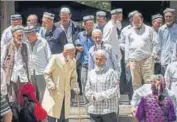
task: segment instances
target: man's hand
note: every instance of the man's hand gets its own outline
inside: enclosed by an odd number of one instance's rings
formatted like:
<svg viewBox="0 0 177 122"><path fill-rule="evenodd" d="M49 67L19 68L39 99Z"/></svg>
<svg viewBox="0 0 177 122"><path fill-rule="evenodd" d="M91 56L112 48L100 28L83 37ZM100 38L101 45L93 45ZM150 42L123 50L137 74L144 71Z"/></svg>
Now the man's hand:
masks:
<svg viewBox="0 0 177 122"><path fill-rule="evenodd" d="M83 47L81 46L75 48L80 52L84 51L83 50Z"/></svg>
<svg viewBox="0 0 177 122"><path fill-rule="evenodd" d="M75 94L78 94L76 95L80 94L80 90L81 89L77 88L72 89L74 90Z"/></svg>
<svg viewBox="0 0 177 122"><path fill-rule="evenodd" d="M133 107L131 111L132 115L135 116L136 114L137 108L135 107Z"/></svg>
<svg viewBox="0 0 177 122"><path fill-rule="evenodd" d="M152 58L155 60L160 60L160 57L158 55L152 54Z"/></svg>

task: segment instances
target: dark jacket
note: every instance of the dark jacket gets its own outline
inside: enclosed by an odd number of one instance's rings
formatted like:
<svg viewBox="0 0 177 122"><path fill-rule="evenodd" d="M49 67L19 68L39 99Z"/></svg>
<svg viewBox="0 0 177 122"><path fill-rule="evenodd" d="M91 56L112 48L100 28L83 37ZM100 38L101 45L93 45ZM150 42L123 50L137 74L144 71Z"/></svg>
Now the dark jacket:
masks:
<svg viewBox="0 0 177 122"><path fill-rule="evenodd" d="M50 47L52 54L58 54L62 52L63 52L64 46L66 43L67 45L67 40L65 32L59 27L57 27L54 25L52 30L48 32L45 32L47 31L43 28L42 28L40 33L41 37L45 38L47 41Z"/></svg>
<svg viewBox="0 0 177 122"><path fill-rule="evenodd" d="M79 32L83 31L82 30L81 26L77 23L73 21L71 21L72 29L72 37L73 43L74 45L77 38L77 34L78 36ZM60 27L60 22L56 22L55 25L56 27Z"/></svg>

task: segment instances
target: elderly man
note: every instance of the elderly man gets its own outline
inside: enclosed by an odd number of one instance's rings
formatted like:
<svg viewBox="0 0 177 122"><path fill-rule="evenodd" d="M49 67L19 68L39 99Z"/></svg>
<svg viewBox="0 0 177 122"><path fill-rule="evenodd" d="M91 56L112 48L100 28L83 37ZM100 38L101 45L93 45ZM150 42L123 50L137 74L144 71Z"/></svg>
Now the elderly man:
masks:
<svg viewBox="0 0 177 122"><path fill-rule="evenodd" d="M94 26L94 28L102 30L100 31L103 32L103 29L106 24L106 12L102 11L98 11L97 13L96 11L96 16L97 22Z"/></svg>
<svg viewBox="0 0 177 122"><path fill-rule="evenodd" d="M48 121L51 122L68 122L68 119L70 111L70 103L71 89L73 89L77 95L81 91L79 90L77 82L76 65L76 61L74 60L75 52L75 48L73 44L69 43L64 46L64 52L56 55L53 55L48 64L44 72L44 76L46 81L46 87L42 104L43 108L47 111L49 118L48 116Z"/></svg>
<svg viewBox="0 0 177 122"><path fill-rule="evenodd" d="M133 15L133 26L130 30L130 32L128 35L129 49L128 62L129 60L128 67L130 68L132 79L133 88L134 90L142 86L142 80L144 80L144 83L149 83L151 79L151 77L154 73L154 60L157 56L158 48L159 50L159 45L157 40L154 35L152 28L144 24L143 23L143 18L141 13L138 12Z"/></svg>
<svg viewBox="0 0 177 122"><path fill-rule="evenodd" d="M94 55L95 51L96 51L101 49L106 51L108 54L108 59L106 61L106 66L115 70L117 74L117 80L120 81L120 74L121 70L120 68L120 64L118 64L116 57L112 50L112 46L103 42L102 39L102 34L101 30L97 29L94 29L92 32L92 38L95 44L91 47L89 51L88 64L88 70L90 70L94 69L96 64L94 63L96 63L94 59L95 59L95 53Z"/></svg>
<svg viewBox="0 0 177 122"><path fill-rule="evenodd" d="M56 27L54 24L54 14L46 12L44 12L42 20L42 24L43 28L42 28L40 33L41 37L45 38L47 41L50 47L52 54L57 54L62 52L63 50L64 45L67 44L67 40L65 32L61 29L63 28Z"/></svg>
<svg viewBox="0 0 177 122"><path fill-rule="evenodd" d="M84 16L83 19L85 27L85 30L79 33L78 37L76 41L76 48L78 52L76 59L77 57L78 59L81 64L81 75L82 89L82 93L84 93L86 83L87 79L88 67L88 54L89 50L93 45L94 43L91 37L91 35L94 25L94 16L90 15L86 16Z"/></svg>
<svg viewBox="0 0 177 122"><path fill-rule="evenodd" d="M103 41L111 45L113 49L113 51L115 54L117 59L121 60L121 56L122 58L119 45L119 39L118 41L119 36L117 32L117 25L118 19L118 15L120 12L120 10L119 9L115 9L111 11L111 19L105 26L103 30Z"/></svg>
<svg viewBox="0 0 177 122"><path fill-rule="evenodd" d="M33 14L32 14L28 16L27 19L27 26L34 26L35 27L35 31L36 33L40 33L40 30L41 28L38 22L38 18L37 15Z"/></svg>
<svg viewBox="0 0 177 122"><path fill-rule="evenodd" d="M10 26L3 31L1 38L1 48L9 43L9 42L12 38L12 32L11 31L12 27L19 25L22 25L22 16L19 14L13 14L15 15L11 15L11 26Z"/></svg>
<svg viewBox="0 0 177 122"><path fill-rule="evenodd" d="M175 9L174 9L169 8L165 9L163 13L164 13L165 23L164 25L159 28L158 36L158 40L160 44L161 51L160 56L161 66L162 70L161 68L161 73L164 74L167 66L169 63L173 62L172 56L172 52L175 48L175 44L177 41L177 24L175 22Z"/></svg>
<svg viewBox="0 0 177 122"><path fill-rule="evenodd" d="M155 34L155 36L158 36L158 32L159 28L163 25L163 16L160 14L156 14L152 16L152 28ZM155 65L154 72L156 74L160 74L161 72L160 59L159 61L160 57L160 49L158 53L158 57L155 61Z"/></svg>
<svg viewBox="0 0 177 122"><path fill-rule="evenodd" d="M86 91L85 94L90 103L88 107L88 113L90 113L91 120L94 122L117 122L117 117L118 103L118 99L119 85L117 82L117 75L115 71L113 69L109 68L105 65L108 58L108 54L103 50L99 50L95 52L95 60L96 64L95 68L88 73L88 78L85 91Z"/></svg>
<svg viewBox="0 0 177 122"><path fill-rule="evenodd" d="M51 56L51 51L49 46L46 40L38 36L37 37L36 28L33 26L28 26L24 28L24 31L28 42L29 56L29 70L30 72L33 85L36 87L37 97L37 98L41 103L42 101L42 100L45 88L45 82L43 74L46 67L48 63Z"/></svg>
<svg viewBox="0 0 177 122"><path fill-rule="evenodd" d="M72 15L70 9L67 7L62 7L60 11L59 18L60 16L60 21L56 23L55 22L56 27L61 27L66 34L68 42L68 43L72 43L75 44L75 41L78 34L81 30L81 28L78 24L71 20Z"/></svg>
<svg viewBox="0 0 177 122"><path fill-rule="evenodd" d="M122 58L123 60L121 62L122 66L121 64L122 68L121 66L122 71L120 83L121 86L120 89L122 92L125 92L125 87L128 87L129 97L130 100L131 98L133 93L132 89L131 74L129 68L126 67L128 63L128 59L129 47L129 43L127 37L128 39L128 34L132 31L130 31L133 26L132 23L132 18L135 13L139 11L135 10L131 12L130 12L128 16L130 24L129 22L129 25L128 25L122 29L120 36L120 46L122 54ZM125 86L125 82L126 80L127 84Z"/></svg>
<svg viewBox="0 0 177 122"><path fill-rule="evenodd" d="M23 42L24 32L24 28L21 26L16 26L11 28L13 38L11 40L4 48L1 59L2 66L4 70L5 74L5 80L8 86L8 90L9 102L15 102L17 97L18 89L19 87L29 81L28 62L29 64L28 57L28 52L27 45Z"/></svg>

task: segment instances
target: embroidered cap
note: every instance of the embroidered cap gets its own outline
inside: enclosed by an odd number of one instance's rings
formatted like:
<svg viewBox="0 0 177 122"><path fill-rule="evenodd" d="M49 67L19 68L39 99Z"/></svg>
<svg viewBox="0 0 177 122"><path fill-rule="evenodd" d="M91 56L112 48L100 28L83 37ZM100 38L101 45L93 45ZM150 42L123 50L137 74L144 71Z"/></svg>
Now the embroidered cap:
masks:
<svg viewBox="0 0 177 122"><path fill-rule="evenodd" d="M99 17L106 17L106 12L102 11L98 11L97 13L96 11L96 16Z"/></svg>
<svg viewBox="0 0 177 122"><path fill-rule="evenodd" d="M64 50L76 49L75 48L75 46L71 43L66 44L64 46Z"/></svg>
<svg viewBox="0 0 177 122"><path fill-rule="evenodd" d="M83 21L94 20L94 16L92 15L88 15L83 17Z"/></svg>
<svg viewBox="0 0 177 122"><path fill-rule="evenodd" d="M139 11L135 10L131 12L128 14L128 17L129 19L133 17L134 14L138 12Z"/></svg>
<svg viewBox="0 0 177 122"><path fill-rule="evenodd" d="M118 8L118 9L111 10L110 14L111 12L111 15L121 13L123 12L122 8Z"/></svg>
<svg viewBox="0 0 177 122"><path fill-rule="evenodd" d="M35 32L35 27L33 26L27 26L24 28L24 32L27 33Z"/></svg>
<svg viewBox="0 0 177 122"><path fill-rule="evenodd" d="M12 27L11 32L13 33L18 30L22 30L23 32L24 28L24 27L20 25L19 25Z"/></svg>
<svg viewBox="0 0 177 122"><path fill-rule="evenodd" d="M48 12L44 12L43 17L53 20L55 16L54 14Z"/></svg>
<svg viewBox="0 0 177 122"><path fill-rule="evenodd" d="M10 17L12 21L15 20L22 20L22 16L19 14L13 14L15 15L11 15L11 17Z"/></svg>
<svg viewBox="0 0 177 122"><path fill-rule="evenodd" d="M175 13L175 9L171 8L167 8L162 12L165 14L167 12Z"/></svg>
<svg viewBox="0 0 177 122"><path fill-rule="evenodd" d="M65 7L63 7L62 9L61 7L60 13L65 13L70 14L71 13L69 8Z"/></svg>
<svg viewBox="0 0 177 122"><path fill-rule="evenodd" d="M160 14L156 14L151 16L153 17L150 19L154 20L158 18L162 18L164 17Z"/></svg>

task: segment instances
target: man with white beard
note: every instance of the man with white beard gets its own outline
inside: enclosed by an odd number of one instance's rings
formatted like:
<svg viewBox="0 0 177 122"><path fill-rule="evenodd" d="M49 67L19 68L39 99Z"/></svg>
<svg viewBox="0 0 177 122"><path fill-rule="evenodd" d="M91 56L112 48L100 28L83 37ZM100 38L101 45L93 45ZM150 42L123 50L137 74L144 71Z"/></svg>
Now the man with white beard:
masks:
<svg viewBox="0 0 177 122"><path fill-rule="evenodd" d="M108 59L106 61L106 66L115 70L117 74L117 80L120 81L120 73L121 71L119 63L118 63L115 55L112 49L112 46L111 45L106 43L102 41L102 34L101 30L97 29L94 29L92 32L92 40L93 40L95 44L91 47L89 51L88 64L88 69L89 71L95 68L96 64L94 63L96 63L94 59L95 58L95 54L94 54L96 51L102 49L100 50L105 50L108 54Z"/></svg>
<svg viewBox="0 0 177 122"><path fill-rule="evenodd" d="M117 82L117 77L116 72L112 69L106 66L106 61L108 58L108 54L103 50L97 50L94 57L96 64L95 68L91 70L88 74L88 79L86 85L85 94L90 103L88 107L88 112L90 115L92 121L95 122L117 122L117 117L118 103L118 99L119 85Z"/></svg>

